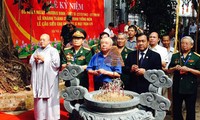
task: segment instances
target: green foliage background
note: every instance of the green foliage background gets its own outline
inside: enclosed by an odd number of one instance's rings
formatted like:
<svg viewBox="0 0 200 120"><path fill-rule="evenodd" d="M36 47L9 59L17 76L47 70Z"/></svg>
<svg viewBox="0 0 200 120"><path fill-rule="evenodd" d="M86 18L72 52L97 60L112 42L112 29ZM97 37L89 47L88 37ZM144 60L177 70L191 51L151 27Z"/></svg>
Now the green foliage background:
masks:
<svg viewBox="0 0 200 120"><path fill-rule="evenodd" d="M173 28L174 23L174 19L176 15L175 9L173 7L171 0L136 0L136 3L134 7L130 8L130 4L132 0L128 0L126 1L129 6L129 13L138 14L142 14L144 18L145 17L146 17L146 21L149 26L149 32L155 31L159 33L159 34L163 34L167 32L172 26Z"/></svg>

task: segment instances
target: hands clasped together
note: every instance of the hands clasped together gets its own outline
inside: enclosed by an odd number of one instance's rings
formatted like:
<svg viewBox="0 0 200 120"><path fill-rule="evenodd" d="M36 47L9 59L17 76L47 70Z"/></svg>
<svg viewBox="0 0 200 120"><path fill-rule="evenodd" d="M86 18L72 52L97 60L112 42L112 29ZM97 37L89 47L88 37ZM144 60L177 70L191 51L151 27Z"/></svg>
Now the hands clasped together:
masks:
<svg viewBox="0 0 200 120"><path fill-rule="evenodd" d="M38 54L34 56L35 62L37 63L44 62L44 57Z"/></svg>
<svg viewBox="0 0 200 120"><path fill-rule="evenodd" d="M174 68L175 70L180 71L180 74L187 74L188 71L189 73L190 69L191 68L184 66L176 65Z"/></svg>
<svg viewBox="0 0 200 120"><path fill-rule="evenodd" d="M94 70L93 73L94 75L98 76L102 74L106 74L107 71L103 69L97 69L99 70Z"/></svg>
<svg viewBox="0 0 200 120"><path fill-rule="evenodd" d="M144 74L146 70L143 68L139 68L138 65L134 65L136 64L132 65L131 70L131 72L135 72L137 76L138 75L139 76L140 75L144 75Z"/></svg>

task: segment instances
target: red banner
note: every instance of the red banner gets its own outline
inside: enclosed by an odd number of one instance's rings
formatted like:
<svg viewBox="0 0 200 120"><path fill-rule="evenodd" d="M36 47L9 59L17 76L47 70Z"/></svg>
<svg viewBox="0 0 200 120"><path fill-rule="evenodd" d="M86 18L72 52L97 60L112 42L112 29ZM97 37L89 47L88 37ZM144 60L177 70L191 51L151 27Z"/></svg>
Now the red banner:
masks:
<svg viewBox="0 0 200 120"><path fill-rule="evenodd" d="M18 8L18 4L14 5L12 0L6 0L5 2L5 6L8 20L11 31L13 41L16 46L16 44L20 45L33 43L37 43L41 34L46 33L50 35L52 41L60 41L60 35L62 26L66 24L66 15L71 14L73 18L72 23L76 26L84 29L87 33L87 39L90 39L97 38L99 34L103 31L104 27L104 1L102 0L48 0L55 6L50 8L50 10L46 14L45 11L41 9L42 4L38 4L37 0L32 0L33 8L33 12L26 12L23 10L19 10Z"/></svg>

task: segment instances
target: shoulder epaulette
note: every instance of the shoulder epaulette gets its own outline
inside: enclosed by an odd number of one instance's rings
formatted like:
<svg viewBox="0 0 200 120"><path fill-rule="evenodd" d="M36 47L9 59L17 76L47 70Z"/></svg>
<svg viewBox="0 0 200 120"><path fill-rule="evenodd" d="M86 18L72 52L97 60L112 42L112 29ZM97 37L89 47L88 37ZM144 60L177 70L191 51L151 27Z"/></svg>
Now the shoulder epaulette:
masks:
<svg viewBox="0 0 200 120"><path fill-rule="evenodd" d="M89 51L92 50L88 47L82 47L85 49Z"/></svg>
<svg viewBox="0 0 200 120"><path fill-rule="evenodd" d="M72 48L72 46L71 46L64 48L64 50L67 50Z"/></svg>
<svg viewBox="0 0 200 120"><path fill-rule="evenodd" d="M196 52L193 53L196 54L199 58L200 56L200 54L199 54Z"/></svg>
<svg viewBox="0 0 200 120"><path fill-rule="evenodd" d="M176 52L172 53L174 54L180 54L180 52L178 51Z"/></svg>
<svg viewBox="0 0 200 120"><path fill-rule="evenodd" d="M90 47L92 48L96 46L98 46L98 44L95 44Z"/></svg>
<svg viewBox="0 0 200 120"><path fill-rule="evenodd" d="M134 50L127 47L124 47L127 49L131 51L132 51Z"/></svg>
<svg viewBox="0 0 200 120"><path fill-rule="evenodd" d="M178 51L176 51L172 54L181 53Z"/></svg>

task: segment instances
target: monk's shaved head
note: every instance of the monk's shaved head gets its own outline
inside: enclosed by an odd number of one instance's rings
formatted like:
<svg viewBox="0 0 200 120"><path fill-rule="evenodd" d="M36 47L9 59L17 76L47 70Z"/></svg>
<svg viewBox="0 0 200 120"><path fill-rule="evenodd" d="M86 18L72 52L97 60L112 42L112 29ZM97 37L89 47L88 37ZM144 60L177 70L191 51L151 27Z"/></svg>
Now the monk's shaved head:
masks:
<svg viewBox="0 0 200 120"><path fill-rule="evenodd" d="M39 41L41 48L45 48L48 44L49 46L50 40L50 36L47 34L42 34L40 37L40 41Z"/></svg>

